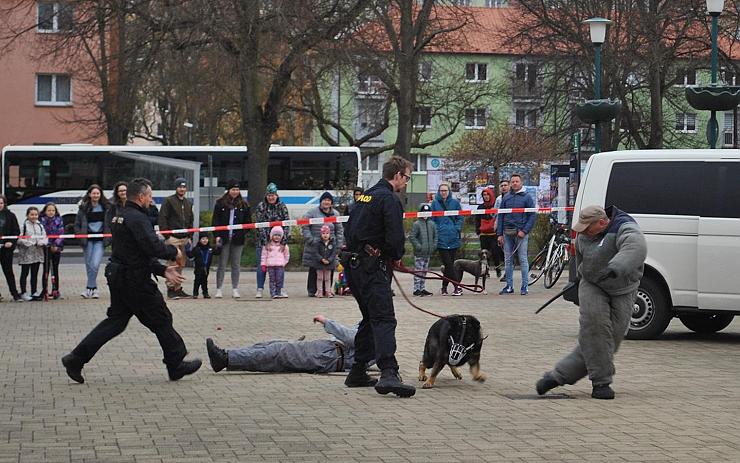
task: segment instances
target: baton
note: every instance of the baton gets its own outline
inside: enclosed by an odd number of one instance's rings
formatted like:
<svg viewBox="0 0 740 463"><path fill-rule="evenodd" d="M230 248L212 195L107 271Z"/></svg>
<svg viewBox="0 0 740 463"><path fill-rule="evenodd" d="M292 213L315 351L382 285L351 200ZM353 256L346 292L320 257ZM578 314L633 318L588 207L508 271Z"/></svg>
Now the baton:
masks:
<svg viewBox="0 0 740 463"><path fill-rule="evenodd" d="M579 284L577 280L576 282L569 282L563 289L550 299L538 309L535 313L536 315L548 306L553 302L565 294L565 293L577 288Z"/></svg>

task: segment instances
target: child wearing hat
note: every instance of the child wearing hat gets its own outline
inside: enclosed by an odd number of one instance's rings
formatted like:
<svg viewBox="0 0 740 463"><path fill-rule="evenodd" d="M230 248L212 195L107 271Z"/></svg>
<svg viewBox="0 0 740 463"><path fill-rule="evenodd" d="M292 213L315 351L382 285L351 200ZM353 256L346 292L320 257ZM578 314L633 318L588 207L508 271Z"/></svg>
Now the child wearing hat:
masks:
<svg viewBox="0 0 740 463"><path fill-rule="evenodd" d="M428 217L419 217L413 224L409 239L413 246L415 267L414 280L414 296L430 296L433 294L425 289L425 281L424 277L429 269L430 258L437 246L437 228L435 222ZM427 204L422 204L419 209L419 212L431 212L431 207Z"/></svg>
<svg viewBox="0 0 740 463"><path fill-rule="evenodd" d="M210 240L208 235L204 233L199 236L198 243L194 247L189 240L185 247L187 257L193 261L194 273L194 282L192 298L197 300L199 291L202 290L203 298L207 299L211 298L208 291L207 282L213 256L219 255L221 250L221 246L217 245L213 248L210 244Z"/></svg>
<svg viewBox="0 0 740 463"><path fill-rule="evenodd" d="M337 251L329 225L323 225L320 230L321 234L321 239L316 243L318 259L318 264L316 268L317 280L316 289L317 287L316 297L333 297L331 275L331 270L335 267Z"/></svg>
<svg viewBox="0 0 740 463"><path fill-rule="evenodd" d="M271 229L269 242L262 247L261 256L261 270L269 276L269 286L270 294L273 299L287 297L282 294L282 290L284 282L284 275L285 267L289 261L289 249L288 245L282 242L284 234L282 226L276 226Z"/></svg>

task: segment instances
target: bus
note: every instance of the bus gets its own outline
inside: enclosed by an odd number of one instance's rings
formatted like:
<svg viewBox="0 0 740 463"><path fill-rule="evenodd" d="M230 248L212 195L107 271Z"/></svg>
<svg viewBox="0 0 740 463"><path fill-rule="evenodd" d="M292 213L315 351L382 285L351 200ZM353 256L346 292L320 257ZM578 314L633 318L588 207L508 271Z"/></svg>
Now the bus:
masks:
<svg viewBox="0 0 740 463"><path fill-rule="evenodd" d="M2 151L2 193L7 197L8 207L21 219L30 205L40 209L48 202L55 202L64 220L66 231L71 231L80 201L89 185L98 184L103 188L106 197L111 197L113 185L118 181L143 176L152 180L154 201L159 206L166 197L174 193L174 179L184 177L188 182L188 195L194 203L196 222L200 211L212 210L214 203L224 192L224 186L229 179L236 179L253 207L262 199L264 192L249 194L248 171L251 167L249 154L246 146L148 146L34 145L30 146L5 146ZM358 147L304 147L275 145L271 146L267 179L278 186L280 198L288 207L291 218L299 218L309 209L318 205L320 196L326 190L341 200L350 197L351 189L362 182L361 157Z"/></svg>

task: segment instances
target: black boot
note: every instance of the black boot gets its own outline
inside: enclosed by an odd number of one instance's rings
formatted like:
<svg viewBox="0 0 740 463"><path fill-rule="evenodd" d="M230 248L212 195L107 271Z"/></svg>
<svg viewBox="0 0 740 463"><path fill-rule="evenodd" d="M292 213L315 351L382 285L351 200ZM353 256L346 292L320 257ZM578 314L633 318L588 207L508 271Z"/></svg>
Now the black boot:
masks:
<svg viewBox="0 0 740 463"><path fill-rule="evenodd" d="M200 359L195 359L190 361L183 360L177 367L172 367L168 366L167 368L170 380L176 381L187 375L193 374L201 367L202 363Z"/></svg>
<svg viewBox="0 0 740 463"><path fill-rule="evenodd" d="M549 373L545 373L541 379L537 381L536 386L536 390L539 395L543 395L553 388L560 386L560 385Z"/></svg>
<svg viewBox="0 0 740 463"><path fill-rule="evenodd" d="M592 398L606 400L611 400L615 398L615 391L611 388L609 384L605 384L603 385L594 385L591 396Z"/></svg>
<svg viewBox="0 0 740 463"><path fill-rule="evenodd" d="M384 394L393 393L398 396L406 398L415 395L415 386L404 384L397 370L395 369L384 369L381 373L381 377L375 386L375 390L380 394Z"/></svg>
<svg viewBox="0 0 740 463"><path fill-rule="evenodd" d="M377 380L369 376L366 371L366 365L355 363L351 368L349 373L345 381L345 385L350 388L361 387L371 387L376 385Z"/></svg>
<svg viewBox="0 0 740 463"><path fill-rule="evenodd" d="M227 351L218 347L211 338L206 338L206 345L210 363L212 368L214 372L218 372L228 367L228 355Z"/></svg>
<svg viewBox="0 0 740 463"><path fill-rule="evenodd" d="M74 354L70 353L62 357L61 361L66 370L66 372L71 379L80 384L84 383L84 378L81 373L81 371L84 365Z"/></svg>

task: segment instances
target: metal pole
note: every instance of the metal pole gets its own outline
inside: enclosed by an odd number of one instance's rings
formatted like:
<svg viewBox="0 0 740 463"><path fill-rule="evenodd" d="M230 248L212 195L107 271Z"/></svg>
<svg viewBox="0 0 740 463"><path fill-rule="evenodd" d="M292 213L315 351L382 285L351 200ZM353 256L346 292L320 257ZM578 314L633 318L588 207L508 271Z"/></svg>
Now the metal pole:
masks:
<svg viewBox="0 0 740 463"><path fill-rule="evenodd" d="M208 156L209 186L208 185L209 205L209 210L213 210L214 203L213 202L214 173L213 170L213 154L209 152Z"/></svg>
<svg viewBox="0 0 740 463"><path fill-rule="evenodd" d="M601 44L597 43L594 44L595 50L595 99L598 100L601 98ZM596 121L594 135L595 148L594 152L598 154L601 150L600 124ZM580 165L577 171L580 172Z"/></svg>
<svg viewBox="0 0 740 463"><path fill-rule="evenodd" d="M712 86L716 85L717 81L718 53L717 39L718 37L718 20L719 14L713 14L712 15L711 40L711 82ZM716 116L716 111L712 110L707 130L707 138L711 149L715 149L718 136L718 124Z"/></svg>

